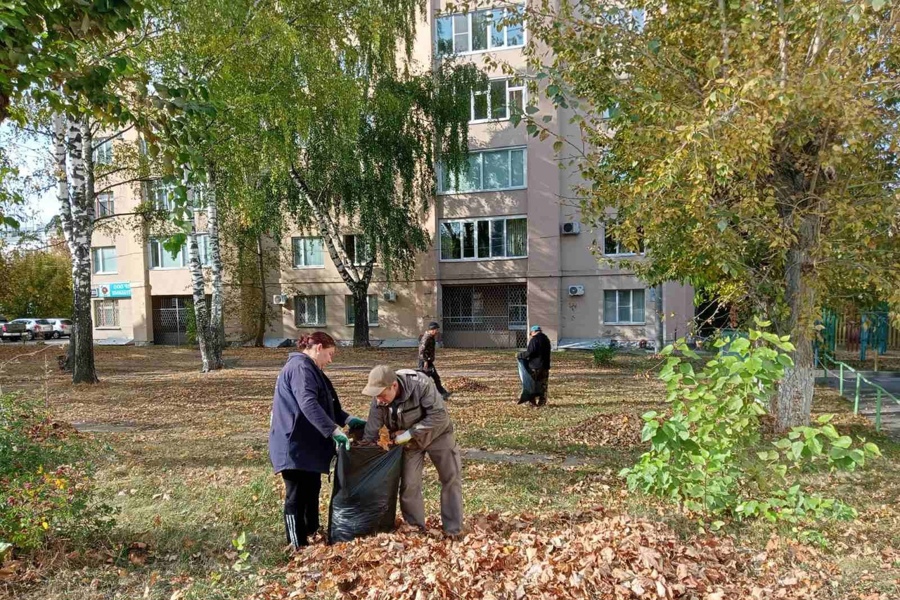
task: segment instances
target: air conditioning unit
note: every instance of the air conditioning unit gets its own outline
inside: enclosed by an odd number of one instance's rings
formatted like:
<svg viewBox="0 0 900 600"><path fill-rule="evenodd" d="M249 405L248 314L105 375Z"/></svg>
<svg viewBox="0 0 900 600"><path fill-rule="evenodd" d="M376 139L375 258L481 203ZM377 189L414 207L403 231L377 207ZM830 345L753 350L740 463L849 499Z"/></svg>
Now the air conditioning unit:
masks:
<svg viewBox="0 0 900 600"><path fill-rule="evenodd" d="M568 296L581 296L585 294L585 290L583 285L572 285L568 286Z"/></svg>
<svg viewBox="0 0 900 600"><path fill-rule="evenodd" d="M396 302L397 298L397 294L395 290L387 290L383 292L383 297L384 301L389 302Z"/></svg>
<svg viewBox="0 0 900 600"><path fill-rule="evenodd" d="M275 294L272 299L273 305L287 305L287 294Z"/></svg>
<svg viewBox="0 0 900 600"><path fill-rule="evenodd" d="M567 222L562 225L562 235L575 235L580 234L581 230L580 223L578 222Z"/></svg>

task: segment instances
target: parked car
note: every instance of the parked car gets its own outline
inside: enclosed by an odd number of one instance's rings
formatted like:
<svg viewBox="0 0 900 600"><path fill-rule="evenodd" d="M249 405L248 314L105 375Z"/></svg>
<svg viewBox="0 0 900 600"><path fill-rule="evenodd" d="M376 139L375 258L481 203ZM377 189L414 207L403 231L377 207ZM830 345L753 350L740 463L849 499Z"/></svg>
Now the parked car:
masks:
<svg viewBox="0 0 900 600"><path fill-rule="evenodd" d="M17 321L11 322L4 317L0 317L0 338L4 341L17 341L27 334L25 324Z"/></svg>
<svg viewBox="0 0 900 600"><path fill-rule="evenodd" d="M47 339L53 334L53 326L47 319L19 318L11 322L16 323L25 323L26 333L29 340L33 340L39 337Z"/></svg>
<svg viewBox="0 0 900 600"><path fill-rule="evenodd" d="M53 338L58 339L62 337L71 337L73 322L69 319L52 318L48 320L51 324L53 328L52 335Z"/></svg>

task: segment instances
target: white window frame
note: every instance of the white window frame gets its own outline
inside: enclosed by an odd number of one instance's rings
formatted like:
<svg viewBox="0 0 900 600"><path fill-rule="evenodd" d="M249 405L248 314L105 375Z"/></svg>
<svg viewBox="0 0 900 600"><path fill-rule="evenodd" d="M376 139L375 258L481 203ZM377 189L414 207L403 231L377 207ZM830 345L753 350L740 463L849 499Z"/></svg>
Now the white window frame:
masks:
<svg viewBox="0 0 900 600"><path fill-rule="evenodd" d="M170 252L164 248L164 238L158 238L152 237L148 242L148 269L154 271L160 271L184 269L190 267L190 238L186 239L180 251L181 257L181 266L153 266L154 260L154 244L156 244L157 251L156 260L157 264L162 264L162 254ZM197 234L198 242L198 249L202 267L210 267L209 235L205 233Z"/></svg>
<svg viewBox="0 0 900 600"><path fill-rule="evenodd" d="M473 90L470 96L470 124L475 124L508 121L511 116L510 107L511 103L510 100L512 94L518 91L522 93L522 103L523 111L527 102L526 93L527 95L526 86L519 84L513 84L513 80L509 78L498 78L488 80L486 90L482 92L477 92ZM506 83L505 98L505 108L506 114L502 117L493 117L492 112L491 91L492 87L491 84L502 80ZM489 116L486 118L476 118L475 113L475 96L484 94L487 98L487 108Z"/></svg>
<svg viewBox="0 0 900 600"><path fill-rule="evenodd" d="M118 259L116 246L104 246L100 247L94 247L91 249L92 269L92 273L96 275L101 275L114 274L118 273L117 266ZM116 270L107 270L106 260L104 259L102 250L112 249L115 256L116 266Z"/></svg>
<svg viewBox="0 0 900 600"><path fill-rule="evenodd" d="M95 147L92 152L92 157L94 165L110 165L113 161L113 137L105 140Z"/></svg>
<svg viewBox="0 0 900 600"><path fill-rule="evenodd" d="M154 209L170 211L174 210L174 201L172 197L175 185L164 183L162 179L155 179L147 183L148 189L148 201L152 202ZM159 195L165 191L165 196L161 201Z"/></svg>
<svg viewBox="0 0 900 600"><path fill-rule="evenodd" d="M474 262L504 260L514 260L527 259L529 252L529 241L527 235L527 215L511 215L507 216L461 219L453 219L441 220L438 225L438 255L440 262ZM474 232L473 246L475 251L476 257L443 258L443 239L441 233L443 225L448 223L459 223L461 228L462 242L462 248L465 248L465 223L472 223ZM478 223L482 221L490 222L488 236L493 229L493 221L504 221L503 235L505 256L478 257ZM526 247L524 256L509 256L506 243L507 235L506 221L517 220L523 218L526 222ZM489 236L488 248L491 249Z"/></svg>
<svg viewBox="0 0 900 600"><path fill-rule="evenodd" d="M327 316L326 299L324 295L299 295L294 297L295 319L295 326L299 328L310 327L321 327L326 325ZM309 315L308 304L312 300L316 307L316 313L317 321L313 322L300 322L299 317L301 313L300 308L301 303L305 303L304 314ZM319 302L321 302L321 314L319 314Z"/></svg>
<svg viewBox="0 0 900 600"><path fill-rule="evenodd" d="M95 329L120 329L121 325L119 309L119 301L116 299L103 298L93 300L93 316ZM101 317L107 307L109 308L113 323L105 323L106 319Z"/></svg>
<svg viewBox="0 0 900 600"><path fill-rule="evenodd" d="M603 323L609 325L642 325L646 324L646 299L647 297L645 288L631 288L629 289L622 289L604 290L603 301ZM642 291L644 298L644 320L638 321L631 320L629 321L619 321L619 297L622 292L629 292L629 303L632 319L634 315L634 291ZM616 300L615 314L614 316L616 320L609 320L606 309L606 293L614 293Z"/></svg>
<svg viewBox="0 0 900 600"><path fill-rule="evenodd" d="M295 236L291 238L292 267L294 270L317 269L323 269L325 266L325 256L324 241L321 236ZM298 243L304 246L301 256L305 256L308 250L306 247L310 240L319 240L322 245L322 263L310 265L302 264L298 264L297 257L296 246Z"/></svg>
<svg viewBox="0 0 900 600"><path fill-rule="evenodd" d="M96 195L95 217L98 218L111 216L115 215L115 199L113 191L107 191Z"/></svg>
<svg viewBox="0 0 900 600"><path fill-rule="evenodd" d="M473 30L473 22L476 14L488 12L501 14L499 21L506 19L509 8L501 7L476 10L465 14L458 13L442 14L437 19L448 18L450 23L450 37L454 50L449 55L456 56L462 56L479 54L487 52L493 52L511 49L523 48L527 44L528 36L527 20L522 21L522 44L508 45L508 33L509 27L504 27L504 46L493 46L492 26L490 24L487 29L487 49L472 50ZM457 31L455 17L465 17L467 21L467 37L470 50L459 52L455 51ZM433 42L434 53L438 53L438 40L436 36ZM435 26L435 37L438 30ZM524 2L520 5L524 10ZM491 18L490 23L495 20Z"/></svg>
<svg viewBox="0 0 900 600"><path fill-rule="evenodd" d="M369 294L367 297L367 307L369 318L369 327L378 327L379 325L378 319L379 313L379 300L377 294ZM355 326L355 311L352 314L350 310L350 305L353 301L353 295L345 295L345 326ZM373 321L372 305L373 299L375 304L375 318ZM351 313L353 316L354 322L351 322Z"/></svg>
<svg viewBox="0 0 900 600"><path fill-rule="evenodd" d="M438 195L457 195L479 193L485 193L527 189L528 177L527 165L528 161L527 147L523 146L513 146L515 147L494 148L469 152L469 156L479 156L479 173L480 187L471 190L459 191L452 189L444 189L444 165L439 163L438 176ZM484 155L496 152L507 152L508 167L510 182L508 187L484 188ZM514 151L522 151L522 185L512 185L512 155ZM453 178L451 174L449 184L453 186ZM464 168L468 170L468 163Z"/></svg>
<svg viewBox="0 0 900 600"><path fill-rule="evenodd" d="M369 260L362 262L358 261L358 248L361 240L363 245L366 249L366 254L371 259L371 249L365 235L361 234L344 234L344 238L342 241L344 244L344 251L349 254L346 244L346 238L349 237L353 239L353 255L351 265L356 267L365 266ZM373 265L378 263L376 260Z"/></svg>

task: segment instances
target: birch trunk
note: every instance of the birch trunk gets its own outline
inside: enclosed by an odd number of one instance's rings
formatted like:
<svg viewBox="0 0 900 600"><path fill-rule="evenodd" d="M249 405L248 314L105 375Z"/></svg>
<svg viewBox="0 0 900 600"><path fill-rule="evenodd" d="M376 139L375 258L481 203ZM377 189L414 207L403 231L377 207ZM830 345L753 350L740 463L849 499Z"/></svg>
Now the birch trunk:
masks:
<svg viewBox="0 0 900 600"><path fill-rule="evenodd" d="M57 199L59 210L61 226L66 244L71 256L74 256L74 251L72 229L72 213L68 185L66 153L67 153L66 122L64 115L55 112L52 118L53 132L52 136L54 163L54 175L57 185ZM63 367L66 372L73 372L75 359L74 346L74 339L70 337L67 347L67 356ZM76 308L73 300L73 316ZM74 275L74 262L73 264L73 277Z"/></svg>
<svg viewBox="0 0 900 600"><path fill-rule="evenodd" d="M67 152L69 165L71 169L71 185L69 189L69 203L71 211L71 234L69 243L72 256L73 294L74 298L73 329L70 342L73 346L73 383L97 383L93 346L91 304L91 240L93 224L93 207L89 204L93 199L93 171L90 127L88 118L79 121L70 119L68 126Z"/></svg>
<svg viewBox="0 0 900 600"><path fill-rule="evenodd" d="M212 292L210 316L210 333L213 364L216 369L224 368L223 353L225 345L224 316L224 293L223 272L219 233L218 203L214 168L209 168L207 172L208 192L208 206L207 223L209 239L209 246L210 264L212 279Z"/></svg>
<svg viewBox="0 0 900 600"><path fill-rule="evenodd" d="M205 285L202 266L199 253L199 246L197 238L196 224L192 222L189 238L190 271L192 283L192 293L194 308L197 340L201 355L201 372L205 373L221 367L215 365L214 351L211 347L211 337L209 315L206 302Z"/></svg>

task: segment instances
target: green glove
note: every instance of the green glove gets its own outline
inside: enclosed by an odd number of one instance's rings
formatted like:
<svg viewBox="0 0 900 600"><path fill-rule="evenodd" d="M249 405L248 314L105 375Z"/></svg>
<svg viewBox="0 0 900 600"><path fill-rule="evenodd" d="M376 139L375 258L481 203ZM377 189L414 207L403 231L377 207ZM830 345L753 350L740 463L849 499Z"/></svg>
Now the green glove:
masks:
<svg viewBox="0 0 900 600"><path fill-rule="evenodd" d="M366 420L354 416L350 416L345 424L352 429L355 428L365 427L366 423Z"/></svg>
<svg viewBox="0 0 900 600"><path fill-rule="evenodd" d="M346 434L340 429L336 428L332 435L332 437L336 443L339 449L341 445L345 446L346 450L350 451L350 441Z"/></svg>

